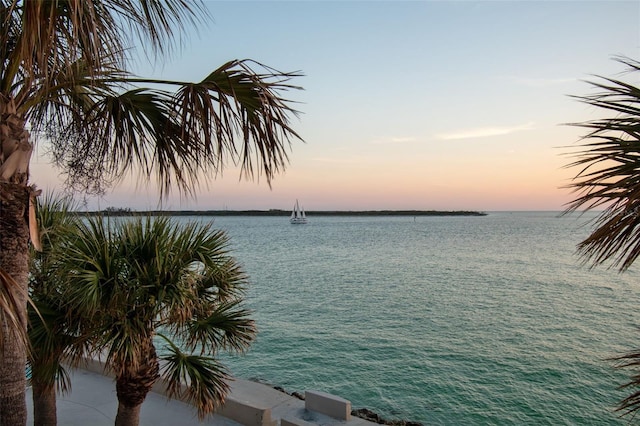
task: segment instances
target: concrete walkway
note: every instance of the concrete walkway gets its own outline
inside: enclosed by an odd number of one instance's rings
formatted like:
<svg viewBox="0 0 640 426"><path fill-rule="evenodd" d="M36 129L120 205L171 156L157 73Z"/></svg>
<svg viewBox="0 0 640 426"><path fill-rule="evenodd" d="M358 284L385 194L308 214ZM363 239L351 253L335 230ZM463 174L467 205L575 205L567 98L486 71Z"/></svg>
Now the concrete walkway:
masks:
<svg viewBox="0 0 640 426"><path fill-rule="evenodd" d="M244 380L235 380L231 385L231 390L222 413L229 412L236 421L218 414L208 417L203 422L199 422L195 408L188 404L177 400L168 400L162 393L162 387L149 393L141 409L140 425L153 426L202 425L236 426L241 424L270 426L315 425L371 426L376 424L353 416L348 420L341 420L304 408L306 402L278 391L266 385ZM117 402L114 379L90 369L78 369L71 372L72 393L65 396L58 396L57 405L58 424L62 426L113 426L117 410ZM33 424L31 388L27 390L27 400L29 416L27 424Z"/></svg>
<svg viewBox="0 0 640 426"><path fill-rule="evenodd" d="M71 372L72 391L69 395L57 396L57 409L58 425L65 426L113 426L117 412L117 400L114 380L110 377L91 371L80 369ZM150 392L142 406L141 411L140 424L152 426L187 425L223 425L234 426L239 424L218 415L209 418L202 423L198 423L197 412L191 405L175 400L169 400L164 396L155 392ZM27 392L28 416L28 424L33 424L31 388Z"/></svg>

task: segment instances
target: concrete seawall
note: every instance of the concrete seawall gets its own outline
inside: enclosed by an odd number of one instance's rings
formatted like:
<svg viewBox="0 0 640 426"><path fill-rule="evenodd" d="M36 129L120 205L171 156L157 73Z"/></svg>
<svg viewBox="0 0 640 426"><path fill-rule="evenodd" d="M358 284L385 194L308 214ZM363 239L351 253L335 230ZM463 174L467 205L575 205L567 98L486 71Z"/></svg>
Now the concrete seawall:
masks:
<svg viewBox="0 0 640 426"><path fill-rule="evenodd" d="M166 386L160 379L142 405L141 414L141 425L166 426L172 425L279 426L337 425L358 426L375 425L375 423L356 417L351 416L351 403L345 399L321 392L308 391L306 401L287 394L264 384L235 378L230 384L231 389L224 405L217 410L215 415L207 418L202 422L198 421L196 409L183 401L166 399ZM117 411L117 400L113 375L104 370L104 364L98 360L90 359L82 368L71 371L72 393L58 397L58 423L71 426L78 425L113 425ZM31 392L29 388L27 398L29 410L29 424L33 421Z"/></svg>

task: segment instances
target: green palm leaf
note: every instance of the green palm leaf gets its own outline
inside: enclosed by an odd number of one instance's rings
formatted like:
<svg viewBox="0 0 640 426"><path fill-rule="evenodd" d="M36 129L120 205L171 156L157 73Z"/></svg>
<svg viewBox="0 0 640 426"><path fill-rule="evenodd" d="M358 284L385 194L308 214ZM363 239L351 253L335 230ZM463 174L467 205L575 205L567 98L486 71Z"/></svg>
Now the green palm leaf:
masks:
<svg viewBox="0 0 640 426"><path fill-rule="evenodd" d="M168 397L173 398L182 398L197 407L199 419L203 419L208 414L213 413L216 407L223 404L229 389L228 381L230 378L226 370L215 358L186 354L176 345L164 335L159 335L167 342L166 354L160 358L166 362L162 368L163 376L168 388Z"/></svg>
<svg viewBox="0 0 640 426"><path fill-rule="evenodd" d="M106 355L107 366L119 377L118 382L124 390L129 377L139 377L151 385L156 377L145 377L145 367L154 364L149 358L149 346L141 342L150 342L159 330L167 331L184 344L184 351L201 350L201 356L183 354L173 343L167 343L172 367L167 372L170 382L184 380L188 387L184 396L179 384L172 384L170 395L182 395L197 404L201 416L210 412L224 397L228 388L226 371L215 359L206 357L204 353L214 354L221 350L244 351L253 340L256 332L250 312L241 307L246 275L229 253L227 236L224 232L211 230L211 226L194 223L175 224L168 218L134 218L110 222L98 217L88 217L79 224L77 237L69 241L61 255L61 268L68 278L67 290L64 296L68 303L86 323L86 327L93 330L92 350Z"/></svg>
<svg viewBox="0 0 640 426"><path fill-rule="evenodd" d="M32 368L32 381L40 385L56 385L62 393L70 390L69 376L61 363L65 362L75 366L89 350L89 338L82 335L82 324L75 312L69 308L63 295L66 277L57 273L57 256L64 248L69 238L73 237L79 218L70 212L77 206L72 199L65 197L57 197L48 192L38 204L36 214L42 245L42 251L31 250L29 289L33 304L28 308L29 324L28 333L32 350L28 357Z"/></svg>
<svg viewBox="0 0 640 426"><path fill-rule="evenodd" d="M57 310L55 302L47 304L44 300L40 300L34 304L35 308L29 309L29 338L32 349L29 355L29 361L32 373L31 380L40 384L51 385L55 384L59 392L64 393L70 392L71 388L70 378L62 363L67 360L78 364L82 355L86 353L88 349L75 334L70 334L69 330L65 330L65 325L68 312Z"/></svg>
<svg viewBox="0 0 640 426"><path fill-rule="evenodd" d="M255 322L249 318L251 311L240 308L241 300L227 302L219 303L213 311L204 317L195 319L187 324L188 334L184 344L193 350L200 348L202 353L215 353L220 349L242 352L246 350L255 337L256 331Z"/></svg>
<svg viewBox="0 0 640 426"><path fill-rule="evenodd" d="M187 194L198 187L198 176L220 173L227 160L239 165L245 178L253 178L256 168L270 182L274 175L283 170L288 160L286 151L292 139L301 139L290 125L288 115L298 113L279 92L299 88L286 83L300 73L282 73L256 63L268 72L258 73L250 67L251 61L234 60L224 64L199 83L135 78L112 66L103 69L89 78L62 78L58 85L67 88L67 99L79 101L62 103L65 113L56 115L58 122L48 122L48 136L54 142L52 150L56 163L68 169L69 183L90 191L93 184L97 192L104 177L124 176L133 167L149 178L154 176L164 194L174 185ZM125 89L133 84L148 84L150 88ZM175 93L161 87L176 86Z"/></svg>
<svg viewBox="0 0 640 426"><path fill-rule="evenodd" d="M611 261L613 266L624 270L630 267L640 254L640 89L619 80L603 78L601 82L591 84L601 91L593 95L575 97L581 101L609 112L613 114L611 118L572 124L590 130L583 140L580 151L574 154L577 159L566 166L580 170L570 185L577 197L568 206L567 211L598 208L604 209L596 221L596 230L587 238L578 245L578 251L586 261L591 261L594 265ZM619 58L621 62L630 66L632 70L638 70L638 64L628 59Z"/></svg>
<svg viewBox="0 0 640 426"><path fill-rule="evenodd" d="M615 410L621 412L623 416L628 415L634 417L640 410L640 351L636 350L625 354L621 356L610 359L615 362L617 368L629 368L636 371L631 377L629 382L619 387L622 389L633 389L632 393L620 402Z"/></svg>
<svg viewBox="0 0 640 426"><path fill-rule="evenodd" d="M574 154L576 158L568 167L576 167L579 171L570 185L577 197L568 205L567 212L599 208L603 209L595 221L595 230L578 245L578 251L586 262L591 262L593 266L607 262L623 271L627 270L640 255L640 89L621 80L601 77L598 81L590 84L599 91L591 96L578 96L574 98L611 114L608 118L573 124L588 130L578 152ZM640 365L640 350L614 358L620 368L628 368L637 371L623 388L630 388L634 391L619 404L618 409L624 415L634 416L640 409L640 376L638 372ZM630 71L640 71L640 62L619 56L618 61L627 66Z"/></svg>

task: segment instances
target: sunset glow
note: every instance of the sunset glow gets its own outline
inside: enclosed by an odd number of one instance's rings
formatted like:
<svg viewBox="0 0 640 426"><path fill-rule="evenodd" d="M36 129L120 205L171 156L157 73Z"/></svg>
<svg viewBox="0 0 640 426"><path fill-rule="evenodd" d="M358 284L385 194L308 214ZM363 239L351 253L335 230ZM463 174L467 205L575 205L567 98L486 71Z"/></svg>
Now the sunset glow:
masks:
<svg viewBox="0 0 640 426"><path fill-rule="evenodd" d="M564 124L596 118L598 113L567 96L593 92L586 82L592 75L617 76L623 69L611 57L618 54L640 59L640 2L569 2L260 2L209 2L215 23L190 37L182 53L154 69L139 59L138 75L197 81L211 70L232 58L251 58L285 72L300 70L306 75L293 82L306 90L288 93L302 113L292 124L306 142L293 141L288 169L268 186L264 178L253 182L239 180L239 170L229 167L222 176L203 184L195 200L172 194L161 206L170 209L290 209L297 197L307 210L412 209L465 210L561 210L572 196L564 187L578 171L563 168L570 158L564 156L584 131ZM102 199L91 199L88 208L127 207L137 210L158 207L158 194L152 185L136 185L135 171ZM43 189L61 188L43 153L33 160L31 181ZM603 25L603 16L616 25Z"/></svg>

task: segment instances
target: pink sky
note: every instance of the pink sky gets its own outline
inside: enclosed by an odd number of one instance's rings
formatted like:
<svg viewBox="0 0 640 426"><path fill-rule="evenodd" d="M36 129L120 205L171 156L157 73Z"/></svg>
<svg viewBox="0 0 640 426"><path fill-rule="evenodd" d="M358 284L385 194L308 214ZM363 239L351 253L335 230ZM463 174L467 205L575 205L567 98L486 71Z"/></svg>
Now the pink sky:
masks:
<svg viewBox="0 0 640 426"><path fill-rule="evenodd" d="M229 59L251 58L284 71L301 70L306 76L294 82L306 90L292 94L303 114L292 122L307 143L294 142L290 155L290 164L285 174L276 177L271 190L265 182L239 182L237 170L227 169L223 178L203 184L196 200L182 200L176 193L162 204L168 209L290 209L297 198L307 210L358 209L517 210L561 210L572 196L564 187L577 171L561 168L570 159L561 155L584 134L581 129L561 125L597 117L599 113L566 96L589 94L592 89L582 81L594 74L619 77L620 65L610 59L617 53L640 60L640 2L214 2L208 3L216 22L193 37L182 54L156 68L140 65L139 75L196 80ZM135 188L136 177L126 177L103 199L90 199L89 208L123 207L143 209L158 208L158 194L151 186ZM44 155L38 155L33 161L31 181L43 189L61 188ZM604 16L616 25L601 25ZM242 16L242 29L238 31L238 16Z"/></svg>

